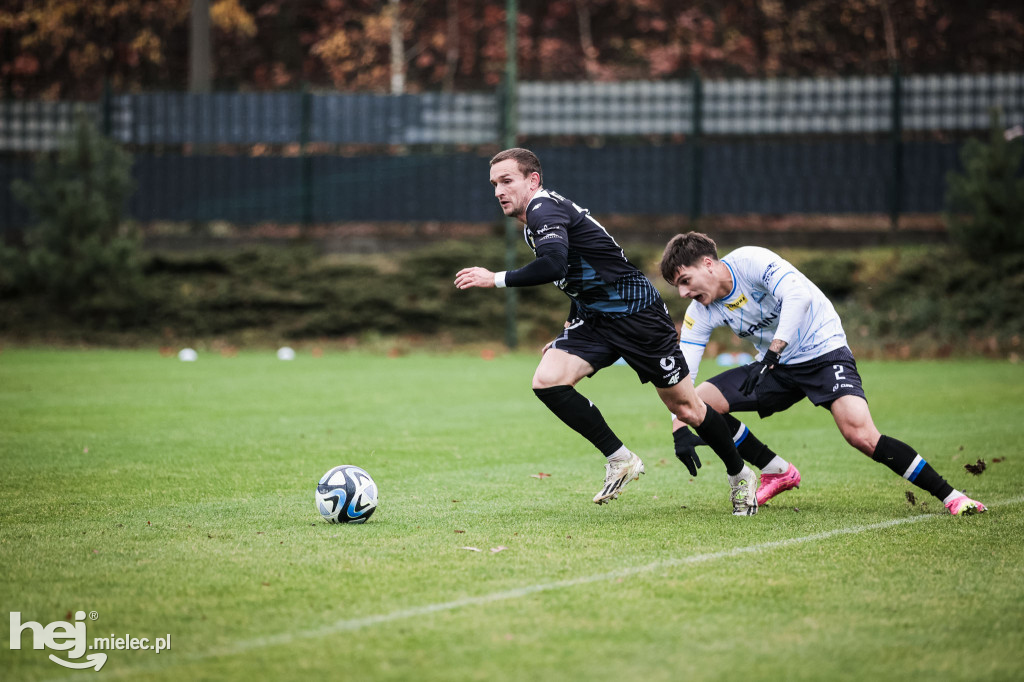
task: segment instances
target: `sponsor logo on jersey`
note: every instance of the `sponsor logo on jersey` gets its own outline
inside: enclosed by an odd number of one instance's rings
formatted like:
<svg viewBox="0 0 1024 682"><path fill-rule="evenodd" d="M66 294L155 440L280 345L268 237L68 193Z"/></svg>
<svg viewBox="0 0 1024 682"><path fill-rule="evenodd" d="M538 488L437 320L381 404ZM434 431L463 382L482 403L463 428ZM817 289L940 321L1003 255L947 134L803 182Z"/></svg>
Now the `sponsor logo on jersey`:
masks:
<svg viewBox="0 0 1024 682"><path fill-rule="evenodd" d="M538 202L534 204L532 208L530 210L532 211L537 209L541 207L542 203L538 201Z"/></svg>
<svg viewBox="0 0 1024 682"><path fill-rule="evenodd" d="M738 337L744 338L752 335L758 331L772 325L778 318L778 312L773 312L772 314L759 322L750 326L745 330L736 333Z"/></svg>
<svg viewBox="0 0 1024 682"><path fill-rule="evenodd" d="M764 292L757 291L752 293L751 297L753 298L754 302L760 304L763 299L768 295Z"/></svg>
<svg viewBox="0 0 1024 682"><path fill-rule="evenodd" d="M677 371L670 376L669 376L666 383L670 386L677 384L681 378L681 371Z"/></svg>
<svg viewBox="0 0 1024 682"><path fill-rule="evenodd" d="M726 308L731 311L735 311L740 309L748 303L748 300L745 294L741 294L739 298L733 302L724 304Z"/></svg>
<svg viewBox="0 0 1024 682"><path fill-rule="evenodd" d="M774 261L768 265L764 272L762 276L762 280L766 286L770 286L771 279L781 266L777 261Z"/></svg>
<svg viewBox="0 0 1024 682"><path fill-rule="evenodd" d="M667 372L669 372L675 368L676 360L672 357L668 357L660 360L660 364L661 368Z"/></svg>
<svg viewBox="0 0 1024 682"><path fill-rule="evenodd" d="M683 326L687 328L692 330L696 321L688 315L684 315Z"/></svg>
<svg viewBox="0 0 1024 682"><path fill-rule="evenodd" d="M562 238L560 234L556 233L553 233L545 235L538 240L536 241L542 241L552 239L560 239Z"/></svg>

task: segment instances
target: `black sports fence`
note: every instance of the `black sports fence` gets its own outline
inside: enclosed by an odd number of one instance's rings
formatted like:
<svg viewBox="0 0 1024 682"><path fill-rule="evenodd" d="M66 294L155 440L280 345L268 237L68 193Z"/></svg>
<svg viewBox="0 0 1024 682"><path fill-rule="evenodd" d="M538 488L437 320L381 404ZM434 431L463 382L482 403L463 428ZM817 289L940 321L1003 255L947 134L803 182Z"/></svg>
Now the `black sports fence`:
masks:
<svg viewBox="0 0 1024 682"><path fill-rule="evenodd" d="M6 229L23 227L30 218L8 191L13 178L29 178L35 157L55 148L80 111L133 153L137 187L127 213L136 220L323 223L341 221L490 221L498 217L486 176L486 161L507 136L506 126L514 120L516 139L537 151L544 165L546 184L605 213L659 215L834 213L932 213L943 209L946 173L958 168L958 152L964 138L988 131L991 110L998 109L1007 128L1024 124L1024 73L798 79L600 83L520 83L514 117L505 118L504 93L431 93L397 96L324 92L186 94L174 92L108 95L98 102L0 101L0 221Z"/></svg>

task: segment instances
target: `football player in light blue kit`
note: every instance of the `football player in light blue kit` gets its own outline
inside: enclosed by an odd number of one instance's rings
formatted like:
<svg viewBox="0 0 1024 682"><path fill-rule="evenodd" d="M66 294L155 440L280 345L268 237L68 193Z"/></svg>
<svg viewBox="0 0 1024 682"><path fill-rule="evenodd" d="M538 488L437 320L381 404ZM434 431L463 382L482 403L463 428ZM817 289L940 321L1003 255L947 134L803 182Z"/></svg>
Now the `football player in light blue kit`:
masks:
<svg viewBox="0 0 1024 682"><path fill-rule="evenodd" d="M758 350L757 360L749 365L726 371L698 385L697 395L729 421L740 455L763 472L756 494L759 506L778 494L800 485L800 472L757 439L731 412L756 411L762 418L784 410L806 397L815 405L829 409L844 439L857 449L942 501L950 513L956 516L985 512L986 506L952 487L910 446L877 430L871 415L860 378L839 317L828 297L794 266L770 250L751 246L741 247L719 260L715 242L703 233L691 232L675 236L667 245L661 263L661 275L678 290L679 296L691 300L681 328L680 345L693 380L713 329L727 325L739 338L751 341ZM678 421L673 422L677 455L694 475L700 464L693 447L701 442Z"/></svg>

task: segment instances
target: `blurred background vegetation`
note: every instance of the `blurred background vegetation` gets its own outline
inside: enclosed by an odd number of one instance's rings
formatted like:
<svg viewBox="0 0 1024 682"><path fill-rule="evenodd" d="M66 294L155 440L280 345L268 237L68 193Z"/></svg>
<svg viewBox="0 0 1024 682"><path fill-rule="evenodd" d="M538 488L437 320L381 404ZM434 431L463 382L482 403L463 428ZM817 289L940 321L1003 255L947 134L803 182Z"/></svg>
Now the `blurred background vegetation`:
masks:
<svg viewBox="0 0 1024 682"><path fill-rule="evenodd" d="M422 144L317 144L303 138L280 144L195 143L149 144L115 138L111 92L124 96L161 92L204 93L310 92L400 96L429 93L506 93L506 2L489 0L379 0L304 2L276 0L9 1L0 12L0 181L31 219L23 231L4 224L0 253L0 338L16 343L201 344L227 351L248 344L375 345L390 349L501 343L506 317L505 299L494 292L454 290L453 272L471 263L504 270L512 248L520 265L532 256L499 221L363 221L326 225L252 217L245 225L219 219L141 223L125 210L139 183L139 159L300 159L299 173L310 173L306 159L411 158L424 166L441 204L466 189L445 177L431 177L430 159L450 159L481 177L498 140ZM745 242L771 246L793 261L835 300L857 353L909 357L977 353L1019 360L1024 294L1024 191L1019 123L994 110L989 128L902 131L898 107L884 110L882 128L847 130L836 147L821 133L772 134L732 133L704 146L701 127L659 134L512 134L516 142L573 151L555 159L564 192L570 175L585 175L603 189L579 196L625 245L627 254L655 280L661 245L676 231L694 228L710 232L726 251ZM846 85L818 88L825 99L882 81L900 98L900 75L942 75L943 83L978 74L1007 74L1019 81L1024 55L1024 10L1018 2L943 3L937 0L743 1L677 3L669 0L519 0L517 78L570 91L575 83L685 83L698 106L702 79L760 79L769 85L789 79L852 77ZM903 148L922 141L956 151L958 160L945 179L943 209L901 216L898 199L892 212L850 217L823 212L700 214L692 200L709 189L679 177L678 193L696 192L676 213L603 215L621 176L592 162L592 154L624 144L636 154L634 174L648 165L643 149L687 155L682 170L693 169L705 150L736 155L737 174L750 168L752 148L764 173L795 193L836 164L831 154L853 139L894 164L853 169L903 173ZM568 304L553 286L519 291L516 326L521 342L539 346L561 327ZM47 125L35 104L101 102L67 128ZM810 156L807 173L792 175L769 161L792 148ZM62 134L36 149L18 145L44 127ZM731 187L726 176L711 191L746 195L751 187ZM1018 117L1024 89L1008 90ZM676 318L684 304L663 289ZM770 205L774 188L754 187ZM731 350L736 343L724 334L715 344ZM731 113L705 113L707 126ZM179 182L162 175L155 184Z"/></svg>
<svg viewBox="0 0 1024 682"><path fill-rule="evenodd" d="M7 0L0 9L0 93L3 97L96 100L106 80L116 91L179 90L190 87L190 46L196 48L192 20L206 13L209 65L202 69L216 90L296 90L302 83L342 91L374 92L494 89L505 74L506 1L494 0ZM518 0L518 77L527 81L574 80L621 81L688 77L695 68L708 78L886 75L896 60L905 73L980 73L1020 68L1024 25L1024 12L1014 0L984 0L968 3L920 0Z"/></svg>

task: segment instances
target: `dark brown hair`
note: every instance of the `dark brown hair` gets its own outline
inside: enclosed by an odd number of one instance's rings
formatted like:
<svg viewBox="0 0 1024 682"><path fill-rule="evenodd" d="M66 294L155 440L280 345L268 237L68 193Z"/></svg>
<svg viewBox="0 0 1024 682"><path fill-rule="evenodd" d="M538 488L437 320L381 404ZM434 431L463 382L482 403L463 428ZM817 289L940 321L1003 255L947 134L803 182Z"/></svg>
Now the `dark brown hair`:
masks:
<svg viewBox="0 0 1024 682"><path fill-rule="evenodd" d="M713 239L705 234L691 231L685 234L678 234L669 241L663 253L660 265L660 271L663 278L669 283L674 285L679 268L693 266L706 256L718 261L717 246Z"/></svg>
<svg viewBox="0 0 1024 682"><path fill-rule="evenodd" d="M540 177L542 187L543 183L543 178L540 161L536 155L530 150L523 148L511 148L500 152L493 157L490 161L490 166L509 159L515 160L521 173L524 177L528 177L531 173L536 172Z"/></svg>

